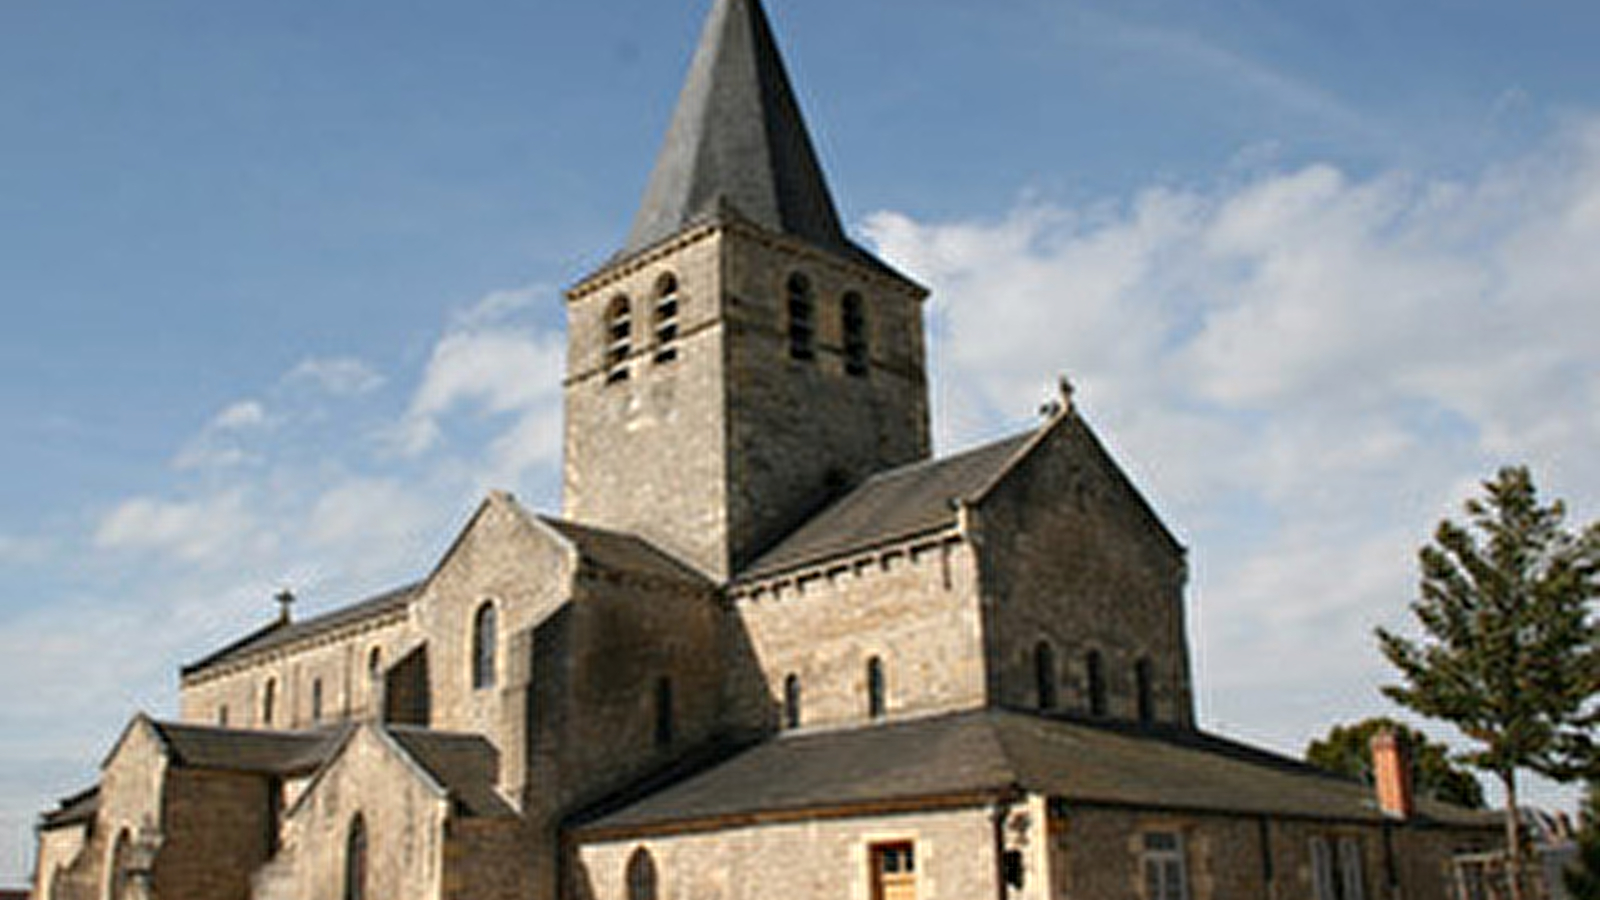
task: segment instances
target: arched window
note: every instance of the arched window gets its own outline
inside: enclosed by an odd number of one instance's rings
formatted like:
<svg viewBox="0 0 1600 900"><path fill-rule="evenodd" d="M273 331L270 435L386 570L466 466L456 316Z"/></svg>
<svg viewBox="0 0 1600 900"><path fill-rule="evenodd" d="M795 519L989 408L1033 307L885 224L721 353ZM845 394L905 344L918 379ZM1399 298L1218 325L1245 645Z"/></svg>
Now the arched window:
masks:
<svg viewBox="0 0 1600 900"><path fill-rule="evenodd" d="M472 631L472 684L475 689L485 689L495 686L496 679L497 613L492 602L484 602L478 609L474 617Z"/></svg>
<svg viewBox="0 0 1600 900"><path fill-rule="evenodd" d="M612 299L607 309L606 322L607 343L606 348L606 380L608 384L626 380L629 376L628 361L632 353L632 322L630 301L626 296L620 295Z"/></svg>
<svg viewBox="0 0 1600 900"><path fill-rule="evenodd" d="M630 857L626 868L627 900L658 900L658 875L653 858L647 849L640 847Z"/></svg>
<svg viewBox="0 0 1600 900"><path fill-rule="evenodd" d="M217 714L217 723L219 727L227 727L229 724L229 707L225 704L219 706Z"/></svg>
<svg viewBox="0 0 1600 900"><path fill-rule="evenodd" d="M317 724L321 722L323 714L323 683L321 678L313 679L311 697L311 717L313 724Z"/></svg>
<svg viewBox="0 0 1600 900"><path fill-rule="evenodd" d="M125 828L118 835L114 842L106 873L106 895L109 900L126 900L131 896L130 885L132 878L131 868L132 864L131 855L132 845L131 834Z"/></svg>
<svg viewBox="0 0 1600 900"><path fill-rule="evenodd" d="M680 295L678 282L675 276L669 273L662 276L657 285L653 316L655 347L653 359L657 363L671 362L678 357L677 341L679 334Z"/></svg>
<svg viewBox="0 0 1600 900"><path fill-rule="evenodd" d="M797 674L790 674L785 678L784 689L784 726L788 729L794 729L799 727L801 722L801 687L800 680Z"/></svg>
<svg viewBox="0 0 1600 900"><path fill-rule="evenodd" d="M866 316L863 299L859 293L851 292L844 295L841 306L842 328L845 356L845 369L848 374L858 377L865 377L869 371L869 349Z"/></svg>
<svg viewBox="0 0 1600 900"><path fill-rule="evenodd" d="M365 900L367 893L369 864L368 855L368 837L363 815L358 813L353 817L348 831L345 864L344 900Z"/></svg>
<svg viewBox="0 0 1600 900"><path fill-rule="evenodd" d="M1099 650L1091 650L1086 657L1086 675L1090 715L1101 716L1107 715L1107 697L1103 658Z"/></svg>
<svg viewBox="0 0 1600 900"><path fill-rule="evenodd" d="M1154 718L1153 678L1153 667L1151 661L1147 658L1142 658L1136 663L1135 671L1137 706L1138 719L1143 723L1151 723Z"/></svg>
<svg viewBox="0 0 1600 900"><path fill-rule="evenodd" d="M1046 711L1055 709L1058 701L1057 692L1057 683L1058 673L1054 649L1048 641L1041 641L1035 646L1034 659L1037 704L1040 710Z"/></svg>
<svg viewBox="0 0 1600 900"><path fill-rule="evenodd" d="M656 682L655 703L655 742L658 747L666 747L672 745L675 728L673 702L673 688L671 678L663 676Z"/></svg>
<svg viewBox="0 0 1600 900"><path fill-rule="evenodd" d="M796 273L787 281L787 298L789 353L792 359L807 361L814 359L815 328L814 307L810 282L804 275Z"/></svg>
<svg viewBox="0 0 1600 900"><path fill-rule="evenodd" d="M886 712L886 682L883 663L881 658L874 656L868 661L867 670L868 713L870 718L877 719L882 718Z"/></svg>
<svg viewBox="0 0 1600 900"><path fill-rule="evenodd" d="M367 673L369 680L375 681L381 676L382 670L382 653L380 647L375 646L370 649L367 659Z"/></svg>
<svg viewBox="0 0 1600 900"><path fill-rule="evenodd" d="M269 678L264 685L261 710L261 720L263 725L271 727L274 723L277 684L276 679Z"/></svg>

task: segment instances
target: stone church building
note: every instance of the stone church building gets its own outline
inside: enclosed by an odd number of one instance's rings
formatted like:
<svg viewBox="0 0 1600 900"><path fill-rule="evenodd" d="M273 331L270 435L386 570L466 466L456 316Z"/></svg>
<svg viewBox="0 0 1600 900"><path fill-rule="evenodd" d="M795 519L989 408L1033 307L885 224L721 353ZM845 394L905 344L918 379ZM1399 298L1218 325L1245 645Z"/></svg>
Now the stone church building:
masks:
<svg viewBox="0 0 1600 900"><path fill-rule="evenodd" d="M1208 900L1440 900L1458 896L1456 856L1491 847L1498 831L1477 814L1411 795L1402 748L1379 748L1376 791L1197 728L1185 616L1186 553L1065 396L1036 429L940 459L931 456L923 305L928 292L845 235L759 0L716 0L640 211L618 254L569 290L562 515L529 511L506 493L488 496L443 558L421 580L306 621L287 614L181 670L181 718L134 717L104 759L96 785L41 817L35 900Z"/></svg>

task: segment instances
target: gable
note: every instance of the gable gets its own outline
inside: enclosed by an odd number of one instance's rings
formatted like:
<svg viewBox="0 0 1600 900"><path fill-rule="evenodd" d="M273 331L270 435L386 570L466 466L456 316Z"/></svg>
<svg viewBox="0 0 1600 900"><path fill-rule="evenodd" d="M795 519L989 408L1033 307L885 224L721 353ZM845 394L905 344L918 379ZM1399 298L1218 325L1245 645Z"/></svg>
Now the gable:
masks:
<svg viewBox="0 0 1600 900"><path fill-rule="evenodd" d="M1181 564L1187 551L1086 422L1074 409L1062 412L983 489L973 502L985 517L1005 518L1011 527L1027 528L1046 515L1062 513L1095 519L1101 528L1114 530L1126 538L1139 542L1147 552Z"/></svg>

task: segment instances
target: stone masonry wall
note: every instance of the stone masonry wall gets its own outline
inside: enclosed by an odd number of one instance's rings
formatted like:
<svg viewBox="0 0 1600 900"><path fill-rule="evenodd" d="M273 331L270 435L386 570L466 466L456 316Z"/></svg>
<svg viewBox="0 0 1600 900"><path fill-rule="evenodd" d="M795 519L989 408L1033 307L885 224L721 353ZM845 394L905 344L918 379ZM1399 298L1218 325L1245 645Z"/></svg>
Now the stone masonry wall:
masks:
<svg viewBox="0 0 1600 900"><path fill-rule="evenodd" d="M250 900L250 875L267 860L274 823L269 822L268 791L273 788L265 776L177 769L170 772L166 785L164 843L155 870L156 893L163 898L195 898L199 900Z"/></svg>
<svg viewBox="0 0 1600 900"><path fill-rule="evenodd" d="M1312 838L1326 840L1336 853L1341 840L1355 840L1360 847L1363 896L1376 899L1391 897L1383 825L1249 816L1072 806L1056 809L1049 822L1053 897L1063 900L1099 900L1145 896L1142 866L1145 835L1154 831L1179 834L1191 900L1300 900L1315 897L1311 853ZM1422 830L1395 825L1392 832L1403 900L1452 900L1446 877L1453 851L1482 840L1486 835L1474 831Z"/></svg>
<svg viewBox="0 0 1600 900"><path fill-rule="evenodd" d="M362 728L321 776L318 784L290 814L286 822L284 846L271 874L278 885L270 896L307 900L342 900L348 838L355 816L361 815L367 834L369 873L367 896L387 900L439 900L442 881L442 837L449 808L445 798L429 789L414 770L390 749L371 728Z"/></svg>
<svg viewBox="0 0 1600 900"><path fill-rule="evenodd" d="M508 495L491 495L457 542L416 607L417 630L427 636L432 717L431 726L440 730L483 734L501 750L503 763L513 763L522 725L514 709L507 709L507 699L527 690L526 671L514 665L511 648L518 645L518 636L536 627L569 598L574 561L573 550L541 524L533 523ZM472 682L472 640L475 618L483 604L492 604L496 612L496 675L493 686L477 689Z"/></svg>
<svg viewBox="0 0 1600 900"><path fill-rule="evenodd" d="M848 488L876 472L926 458L931 451L921 288L793 242L732 228L724 236L725 305L728 322L727 366L729 515L734 570L744 565ZM799 361L790 355L789 280L799 274L810 283L815 358ZM865 376L847 373L842 310L843 297L851 292L861 295L869 362Z"/></svg>
<svg viewBox="0 0 1600 900"><path fill-rule="evenodd" d="M1054 648L1059 708L1089 710L1089 653L1100 652L1110 716L1131 719L1137 717L1136 664L1144 657L1151 662L1155 720L1192 723L1192 694L1183 602L1185 567L1181 552L1163 539L1075 414L1059 419L1046 433L1041 444L1010 473L976 511L988 616L988 647L996 702L1015 708L1038 708L1035 649L1042 640Z"/></svg>
<svg viewBox="0 0 1600 900"><path fill-rule="evenodd" d="M777 728L787 676L799 677L802 727L867 722L867 664L872 657L879 657L885 666L887 711L890 716L939 712L984 705L984 683L981 623L972 550L954 537L846 560L793 578L739 587L735 607L738 628L730 636L729 659L749 658L755 664L734 670L730 678L730 720L739 731Z"/></svg>
<svg viewBox="0 0 1600 900"><path fill-rule="evenodd" d="M586 843L579 849L574 900L630 900L625 877L634 853L649 853L658 877L657 900L748 900L755 898L826 898L830 900L873 900L870 864L871 847L880 843L913 842L917 869L916 900L992 900L997 897L997 866L991 814L984 806L949 811L737 827L708 833Z"/></svg>
<svg viewBox="0 0 1600 900"><path fill-rule="evenodd" d="M635 533L718 578L727 576L727 520L722 302L721 239L711 232L701 232L666 253L613 273L575 291L569 302L562 516L570 520ZM679 289L676 359L657 363L653 311L662 277L676 277ZM621 297L630 303L632 352L625 364L627 380L608 381L608 308Z"/></svg>
<svg viewBox="0 0 1600 900"><path fill-rule="evenodd" d="M85 824L40 832L31 897L34 900L71 900L70 891L67 887L72 866L85 848L89 830Z"/></svg>
<svg viewBox="0 0 1600 900"><path fill-rule="evenodd" d="M226 708L226 727L238 728L301 729L366 715L379 695L369 672L373 652L377 652L380 670L397 660L403 647L415 640L415 630L402 618L377 627L356 627L276 650L250 662L227 664L221 672L203 672L183 680L180 702L182 720L196 724L222 725ZM273 720L270 724L263 719L264 696L268 680L276 682ZM322 682L322 715L319 721L313 714L314 683Z"/></svg>

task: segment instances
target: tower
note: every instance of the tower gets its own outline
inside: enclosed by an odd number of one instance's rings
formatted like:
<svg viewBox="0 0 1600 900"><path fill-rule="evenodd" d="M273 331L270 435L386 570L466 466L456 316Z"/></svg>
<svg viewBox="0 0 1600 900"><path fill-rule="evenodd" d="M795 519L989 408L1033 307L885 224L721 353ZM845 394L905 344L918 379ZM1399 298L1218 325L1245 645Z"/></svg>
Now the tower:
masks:
<svg viewBox="0 0 1600 900"><path fill-rule="evenodd" d="M922 303L928 293L846 237L760 0L716 0L640 209L621 253L568 291L568 367L565 385L564 514L569 519L639 534L723 581L831 499L876 471L924 458L930 453Z"/></svg>

